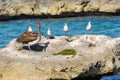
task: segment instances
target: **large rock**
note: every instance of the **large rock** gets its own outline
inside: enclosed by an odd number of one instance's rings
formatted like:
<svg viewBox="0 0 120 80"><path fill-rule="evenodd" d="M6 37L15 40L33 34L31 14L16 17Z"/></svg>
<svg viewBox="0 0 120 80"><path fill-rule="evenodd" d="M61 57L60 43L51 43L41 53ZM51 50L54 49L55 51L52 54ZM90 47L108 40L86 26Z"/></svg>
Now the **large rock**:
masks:
<svg viewBox="0 0 120 80"><path fill-rule="evenodd" d="M7 48L0 49L0 80L40 80L61 79L65 79L70 80L75 78L79 78L79 79L84 77L95 76L113 72L118 72L119 69L120 71L120 38L117 38L113 39L109 37L102 35L77 35L79 36L67 37L63 36L59 37L55 37L55 39L47 39L43 37L39 44L40 45L31 46L31 47L33 51L30 52L26 46L24 49L18 50L16 49L17 45L19 45L16 41L16 39L12 40L6 47ZM52 54L63 50L65 49L74 49L77 53L74 57L71 55L54 55Z"/></svg>
<svg viewBox="0 0 120 80"><path fill-rule="evenodd" d="M63 13L65 16L70 15L72 15L72 13L80 13L82 14L84 12L89 14L89 12L93 12L94 13L98 12L99 14L99 12L102 13L100 12L107 13L118 13L119 15L120 11L120 0L0 0L0 16L11 16L28 15L32 15L49 16L47 17L51 16L62 15ZM64 14L65 13L71 13L69 14Z"/></svg>

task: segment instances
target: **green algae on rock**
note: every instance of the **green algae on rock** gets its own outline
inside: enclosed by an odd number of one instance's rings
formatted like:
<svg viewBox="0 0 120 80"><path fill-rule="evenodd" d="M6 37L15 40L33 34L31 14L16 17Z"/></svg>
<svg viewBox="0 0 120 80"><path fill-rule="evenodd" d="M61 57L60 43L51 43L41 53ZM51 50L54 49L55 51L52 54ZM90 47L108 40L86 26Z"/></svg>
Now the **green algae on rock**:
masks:
<svg viewBox="0 0 120 80"><path fill-rule="evenodd" d="M57 53L53 53L53 55L73 55L73 58L75 56L77 52L73 49L65 49Z"/></svg>

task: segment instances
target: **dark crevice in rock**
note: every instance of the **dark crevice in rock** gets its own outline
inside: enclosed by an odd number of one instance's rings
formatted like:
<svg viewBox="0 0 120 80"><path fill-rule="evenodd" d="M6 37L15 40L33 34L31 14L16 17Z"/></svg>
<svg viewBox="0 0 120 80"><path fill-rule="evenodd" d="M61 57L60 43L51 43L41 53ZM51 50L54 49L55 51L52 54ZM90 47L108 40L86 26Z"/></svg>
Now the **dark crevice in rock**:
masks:
<svg viewBox="0 0 120 80"><path fill-rule="evenodd" d="M52 80L67 80L65 79L59 78L61 79L55 78L57 79L49 79Z"/></svg>
<svg viewBox="0 0 120 80"><path fill-rule="evenodd" d="M5 15L1 15L0 17L0 21L6 21L13 20L24 19L28 19L41 18L58 18L71 17L77 17L81 16L79 17L88 16L120 16L120 12L114 13L100 12L65 12L63 13L59 14L61 15L51 15L49 14L45 15L47 14L35 15L27 15L23 14L14 16Z"/></svg>
<svg viewBox="0 0 120 80"><path fill-rule="evenodd" d="M104 76L109 76L115 74L112 72L110 73L105 74L101 75L91 76L84 77L82 78L78 76L78 77L71 79L74 80L99 80Z"/></svg>
<svg viewBox="0 0 120 80"><path fill-rule="evenodd" d="M59 72L67 72L65 71L69 68L64 68L66 69L63 69Z"/></svg>
<svg viewBox="0 0 120 80"><path fill-rule="evenodd" d="M107 13L103 12L77 12L79 13L75 12L65 12L63 13L59 14L61 15L49 15L48 17L58 18L67 17L72 17L85 16L120 16L120 13L109 13L105 12Z"/></svg>
<svg viewBox="0 0 120 80"><path fill-rule="evenodd" d="M83 0L81 3L81 4L84 8L90 1L91 0Z"/></svg>

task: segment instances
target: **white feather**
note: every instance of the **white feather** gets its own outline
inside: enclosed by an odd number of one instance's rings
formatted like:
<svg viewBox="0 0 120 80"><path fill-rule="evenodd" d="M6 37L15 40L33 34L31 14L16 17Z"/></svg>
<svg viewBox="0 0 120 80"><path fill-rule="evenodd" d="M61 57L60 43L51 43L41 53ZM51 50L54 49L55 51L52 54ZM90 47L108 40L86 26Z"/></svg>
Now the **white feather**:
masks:
<svg viewBox="0 0 120 80"><path fill-rule="evenodd" d="M27 30L27 31L32 32L32 29L30 25Z"/></svg>
<svg viewBox="0 0 120 80"><path fill-rule="evenodd" d="M48 27L47 34L49 36L53 35L52 34L50 27L49 29Z"/></svg>
<svg viewBox="0 0 120 80"><path fill-rule="evenodd" d="M85 29L88 31L89 30L92 28L91 22L89 20L88 24Z"/></svg>
<svg viewBox="0 0 120 80"><path fill-rule="evenodd" d="M63 30L64 32L68 32L69 30L67 23L65 23L64 26Z"/></svg>

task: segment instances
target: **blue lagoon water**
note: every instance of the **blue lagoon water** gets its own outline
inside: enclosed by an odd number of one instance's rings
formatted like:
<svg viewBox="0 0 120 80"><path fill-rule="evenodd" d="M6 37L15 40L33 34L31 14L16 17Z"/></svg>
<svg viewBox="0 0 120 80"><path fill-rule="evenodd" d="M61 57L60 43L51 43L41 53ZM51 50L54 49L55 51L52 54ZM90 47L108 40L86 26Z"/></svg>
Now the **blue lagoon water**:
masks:
<svg viewBox="0 0 120 80"><path fill-rule="evenodd" d="M39 22L40 22L41 26L41 31L44 36L48 36L46 34L46 32L49 26L52 30L52 32L54 36L60 36L64 35L63 29L64 23L67 23L68 25L70 30L69 34L70 36L79 35L83 35L87 33L85 29L85 28L89 21L91 21L92 25L92 28L90 32L89 33L89 34L104 35L108 36L113 38L120 37L120 18L119 16L115 17L116 16L106 17L105 16L99 17L91 16L93 17L88 16L90 17L81 17L67 18L51 19L30 19L14 20L4 22L0 22L0 48L4 48L12 39L16 38L25 31L28 27L29 26L31 25L34 31L37 31L36 27L36 23ZM100 80L120 80L120 74L117 75L109 77L104 77Z"/></svg>

